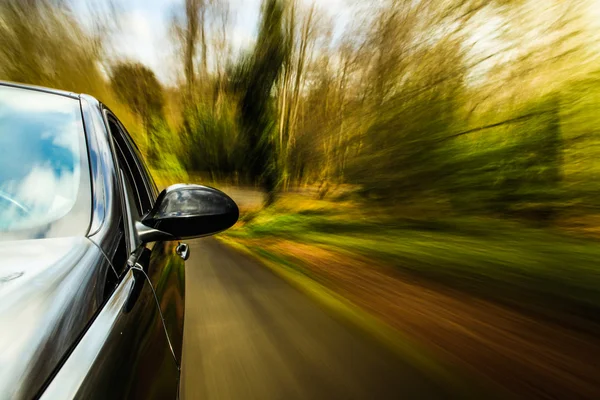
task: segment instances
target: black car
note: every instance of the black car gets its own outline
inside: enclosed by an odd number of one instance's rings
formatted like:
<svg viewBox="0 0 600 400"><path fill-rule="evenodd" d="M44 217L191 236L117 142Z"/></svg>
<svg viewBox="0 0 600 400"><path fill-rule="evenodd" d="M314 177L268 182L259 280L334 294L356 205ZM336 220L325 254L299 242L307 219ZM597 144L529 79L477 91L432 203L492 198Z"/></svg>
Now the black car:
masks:
<svg viewBox="0 0 600 400"><path fill-rule="evenodd" d="M182 352L185 282L184 262L189 254L188 246L177 240L214 234L233 225L238 217L238 207L228 196L218 190L198 185L174 185L159 193L135 144L115 115L94 97L43 88L0 82L0 398L85 399L177 398L178 394Z"/></svg>

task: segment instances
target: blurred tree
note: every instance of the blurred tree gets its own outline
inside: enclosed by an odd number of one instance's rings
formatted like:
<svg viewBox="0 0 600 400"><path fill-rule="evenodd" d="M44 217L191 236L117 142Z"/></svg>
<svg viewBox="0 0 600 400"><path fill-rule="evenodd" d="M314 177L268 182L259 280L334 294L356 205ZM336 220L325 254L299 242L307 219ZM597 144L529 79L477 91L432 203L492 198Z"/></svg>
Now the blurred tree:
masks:
<svg viewBox="0 0 600 400"><path fill-rule="evenodd" d="M212 101L215 112L220 113L224 105L229 103L227 89L229 78L227 68L232 64L232 50L228 32L230 28L230 13L229 4L227 1L215 2L214 9L214 31L211 42L212 70L215 77L215 81Z"/></svg>
<svg viewBox="0 0 600 400"><path fill-rule="evenodd" d="M187 0L183 8L176 8L172 26L183 67L184 79L181 101L181 121L179 132L182 148L181 158L188 169L210 174L213 180L236 176L243 167L240 161L242 153L235 112L236 102L228 87L228 65L230 61L230 46L227 33L229 26L229 11L228 2L223 0Z"/></svg>
<svg viewBox="0 0 600 400"><path fill-rule="evenodd" d="M131 62L120 62L112 68L110 77L112 86L119 99L130 108L132 112L140 118L144 127L149 145L148 146L148 156L151 162L156 164L160 150L159 135L160 130L166 127L164 112L164 97L163 90L153 71L142 64Z"/></svg>
<svg viewBox="0 0 600 400"><path fill-rule="evenodd" d="M272 91L279 77L283 63L287 58L283 26L284 14L284 6L281 0L265 0L263 4L260 25L257 42L251 55L240 63L234 82L234 87L240 98L240 128L247 139L248 147L247 159L250 176L253 180L261 182L267 194L267 206L274 201L280 182L280 171L278 167L278 159L276 143L276 111Z"/></svg>
<svg viewBox="0 0 600 400"><path fill-rule="evenodd" d="M0 5L0 77L8 80L55 87L63 89L94 94L99 96L107 93L107 87L98 67L103 54L102 43L86 33L73 17L66 2L47 0L32 0L28 1L10 0L3 0Z"/></svg>
<svg viewBox="0 0 600 400"><path fill-rule="evenodd" d="M201 38L202 64L206 64L206 41L205 20L207 4L207 0L185 0L184 8L181 13L177 8L172 23L172 30L175 36L177 43L181 48L181 54L184 74L186 85L186 96L191 97L194 93L196 81L196 62L198 42ZM186 100L191 102L191 99Z"/></svg>
<svg viewBox="0 0 600 400"><path fill-rule="evenodd" d="M459 127L457 113L461 106L465 72L464 67L465 51L462 45L463 36L460 26L466 22L459 19L460 23L456 27L449 24L459 18L471 18L460 9L455 9L456 3L448 2L437 3L429 2L392 1L380 9L374 19L361 51L365 53L362 76L366 83L362 97L362 115L366 123L356 138L359 142L358 151L349 163L346 176L350 181L360 184L364 193L387 199L416 198L442 191L447 183L444 168L452 154L445 147L443 139ZM439 35L426 37L425 32L440 31Z"/></svg>
<svg viewBox="0 0 600 400"><path fill-rule="evenodd" d="M282 43L286 57L283 64L281 77L279 81L277 94L278 100L278 134L277 149L279 157L279 168L281 172L283 188L287 187L291 173L289 169L291 162L289 157L291 149L295 141L295 132L301 97L301 93L306 83L305 75L307 63L310 63L311 48L314 43L315 37L314 33L315 3L312 4L303 16L298 15L300 12L296 0L292 0L286 9L284 20L284 27L286 34L286 42ZM301 17L300 25L296 22Z"/></svg>

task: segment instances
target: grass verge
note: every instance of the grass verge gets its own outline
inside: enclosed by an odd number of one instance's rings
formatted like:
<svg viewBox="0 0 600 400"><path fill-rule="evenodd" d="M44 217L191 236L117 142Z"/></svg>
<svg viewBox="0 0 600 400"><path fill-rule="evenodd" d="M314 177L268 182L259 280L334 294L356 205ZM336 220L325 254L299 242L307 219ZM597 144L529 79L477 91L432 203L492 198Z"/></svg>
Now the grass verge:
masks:
<svg viewBox="0 0 600 400"><path fill-rule="evenodd" d="M285 240L327 248L334 248L349 255L369 258L376 264L392 265L400 271L552 320L560 324L595 333L600 332L600 243L594 239L579 237L556 230L534 228L510 221L488 218L466 217L450 217L418 219L413 216L391 218L383 213L371 215L355 205L313 201L307 206L281 204L268 210L246 216L238 227L225 235L232 240Z"/></svg>

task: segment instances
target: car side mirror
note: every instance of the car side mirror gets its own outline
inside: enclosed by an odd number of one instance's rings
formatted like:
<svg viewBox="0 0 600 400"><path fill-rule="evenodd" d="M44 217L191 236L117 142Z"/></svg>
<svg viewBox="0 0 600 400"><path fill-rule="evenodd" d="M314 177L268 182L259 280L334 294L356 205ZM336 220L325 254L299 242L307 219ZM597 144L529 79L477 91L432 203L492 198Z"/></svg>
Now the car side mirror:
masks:
<svg viewBox="0 0 600 400"><path fill-rule="evenodd" d="M199 185L177 184L168 187L160 193L152 210L137 224L139 238L144 242L193 238L212 235L228 229L235 224L239 216L239 210L235 202L224 193L216 189Z"/></svg>

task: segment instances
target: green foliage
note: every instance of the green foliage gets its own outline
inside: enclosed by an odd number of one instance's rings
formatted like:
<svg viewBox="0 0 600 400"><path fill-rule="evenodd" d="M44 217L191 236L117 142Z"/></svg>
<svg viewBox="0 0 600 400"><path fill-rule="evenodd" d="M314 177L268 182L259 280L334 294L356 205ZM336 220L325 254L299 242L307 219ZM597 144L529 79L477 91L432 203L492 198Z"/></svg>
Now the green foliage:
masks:
<svg viewBox="0 0 600 400"><path fill-rule="evenodd" d="M110 77L112 86L119 99L130 107L131 111L140 116L146 123L150 124L153 116L163 117L164 97L163 90L153 71L142 64L130 62L120 62L112 68Z"/></svg>
<svg viewBox="0 0 600 400"><path fill-rule="evenodd" d="M516 121L513 114L492 128L486 129L454 139L453 148L453 157L444 167L450 177L447 182L447 189L456 206L464 211L495 212L525 216L544 221L552 218L556 212L562 189L563 140L560 121L560 103L558 94L553 94L544 99L517 109L512 113L527 117Z"/></svg>
<svg viewBox="0 0 600 400"><path fill-rule="evenodd" d="M388 264L420 277L430 279L484 298L505 303L526 311L565 322L578 318L600 324L600 275L597 271L597 261L600 256L600 247L595 240L579 238L542 229L532 228L518 223L489 218L453 217L427 219L409 218L395 218L390 214L382 218L367 217L372 211L363 216L341 205L328 209L321 209L319 213L306 213L299 209L289 210L274 208L264 211L237 230L230 231L227 235L235 239L250 240L256 243L283 239L342 251L353 257L364 256L377 265Z"/></svg>
<svg viewBox="0 0 600 400"><path fill-rule="evenodd" d="M170 135L165 135L165 131L169 129L164 117L164 97L163 90L153 71L142 64L129 62L120 62L112 68L110 79L112 88L121 102L127 105L133 113L140 118L145 129L147 138L147 155L151 163L156 165L159 161L159 154L163 140L168 140Z"/></svg>
<svg viewBox="0 0 600 400"><path fill-rule="evenodd" d="M208 104L197 104L188 106L184 111L182 131L181 135L186 138L187 147L183 156L186 166L189 170L209 172L213 180L243 173L244 167L244 142L240 137L236 112L234 104L228 102L217 108L213 107Z"/></svg>
<svg viewBox="0 0 600 400"><path fill-rule="evenodd" d="M447 152L443 152L444 138L450 134L454 126L455 102L447 97L449 95L436 89L417 96L407 101L401 95L388 101L382 110L378 112L375 120L366 133L364 146L359 156L354 159L347 174L348 179L361 185L364 190L375 194L380 197L414 197L423 195L426 191L438 188L442 183Z"/></svg>

